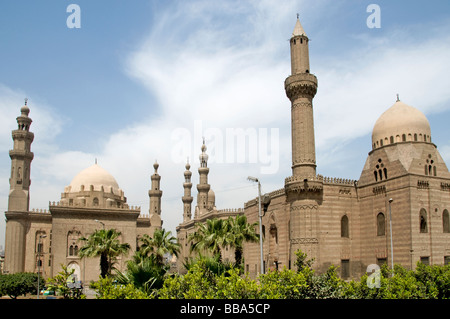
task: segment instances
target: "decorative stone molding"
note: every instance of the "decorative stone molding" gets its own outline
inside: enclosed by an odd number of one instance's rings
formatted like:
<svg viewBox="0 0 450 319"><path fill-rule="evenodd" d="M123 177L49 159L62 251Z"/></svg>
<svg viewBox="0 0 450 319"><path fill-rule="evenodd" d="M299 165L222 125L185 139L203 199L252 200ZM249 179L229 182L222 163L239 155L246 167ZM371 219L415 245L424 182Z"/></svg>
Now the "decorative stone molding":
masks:
<svg viewBox="0 0 450 319"><path fill-rule="evenodd" d="M291 244L318 244L319 242L320 241L316 238L293 238L291 239L290 240Z"/></svg>
<svg viewBox="0 0 450 319"><path fill-rule="evenodd" d="M302 205L292 206L290 207L290 211L303 210L310 209L310 210L314 209L318 209L318 205L314 205L310 204L312 205Z"/></svg>
<svg viewBox="0 0 450 319"><path fill-rule="evenodd" d="M429 182L425 180L418 180L417 184L417 188L420 189L428 189L429 187Z"/></svg>
<svg viewBox="0 0 450 319"><path fill-rule="evenodd" d="M386 192L386 186L384 185L380 186L377 186L373 188L373 193L376 195L385 194Z"/></svg>

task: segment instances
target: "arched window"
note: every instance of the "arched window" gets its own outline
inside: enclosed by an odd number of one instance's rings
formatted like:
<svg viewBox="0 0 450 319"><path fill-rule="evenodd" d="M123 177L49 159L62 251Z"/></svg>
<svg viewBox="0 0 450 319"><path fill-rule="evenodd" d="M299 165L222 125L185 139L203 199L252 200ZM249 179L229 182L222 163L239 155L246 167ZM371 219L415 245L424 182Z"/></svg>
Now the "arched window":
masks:
<svg viewBox="0 0 450 319"><path fill-rule="evenodd" d="M443 224L443 232L446 233L450 233L450 226L449 213L447 209L446 208L443 212L442 218Z"/></svg>
<svg viewBox="0 0 450 319"><path fill-rule="evenodd" d="M341 237L348 238L349 236L349 224L347 215L344 215L341 219Z"/></svg>
<svg viewBox="0 0 450 319"><path fill-rule="evenodd" d="M93 200L93 206L95 207L99 206L99 200L96 196Z"/></svg>
<svg viewBox="0 0 450 319"><path fill-rule="evenodd" d="M385 233L386 227L385 218L384 214L380 212L377 216L377 236L385 236L386 231Z"/></svg>
<svg viewBox="0 0 450 319"><path fill-rule="evenodd" d="M428 232L427 221L427 214L426 210L422 208L420 211L420 233L426 233Z"/></svg>

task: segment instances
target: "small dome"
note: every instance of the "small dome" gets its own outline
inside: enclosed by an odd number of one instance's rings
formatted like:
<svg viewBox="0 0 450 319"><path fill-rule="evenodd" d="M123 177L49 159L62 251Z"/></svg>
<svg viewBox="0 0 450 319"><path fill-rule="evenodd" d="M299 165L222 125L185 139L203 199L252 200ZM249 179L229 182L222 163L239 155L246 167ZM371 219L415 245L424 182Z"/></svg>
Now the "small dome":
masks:
<svg viewBox="0 0 450 319"><path fill-rule="evenodd" d="M117 195L120 195L119 187L114 177L110 174L104 169L97 164L95 164L90 167L85 169L78 174L72 181L69 186L69 192L72 193L80 192L83 185L85 191L89 191L91 185L93 186L95 191L99 191L103 188L105 192L112 192Z"/></svg>
<svg viewBox="0 0 450 319"><path fill-rule="evenodd" d="M374 126L372 133L372 145L374 149L386 145L394 143L414 141L425 142L431 142L431 131L429 122L423 113L417 109L406 104L398 100L394 105L387 110L379 117Z"/></svg>
<svg viewBox="0 0 450 319"><path fill-rule="evenodd" d="M28 116L30 112L30 110L27 105L24 105L21 109L21 115L24 116Z"/></svg>

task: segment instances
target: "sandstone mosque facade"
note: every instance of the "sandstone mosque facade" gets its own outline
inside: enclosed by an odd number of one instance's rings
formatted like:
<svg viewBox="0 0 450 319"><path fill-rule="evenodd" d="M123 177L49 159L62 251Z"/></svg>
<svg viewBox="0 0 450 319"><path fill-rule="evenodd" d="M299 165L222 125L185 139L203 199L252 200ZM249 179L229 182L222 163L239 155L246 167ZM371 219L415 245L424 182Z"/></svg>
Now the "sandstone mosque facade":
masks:
<svg viewBox="0 0 450 319"><path fill-rule="evenodd" d="M412 269L418 261L430 264L446 264L450 262L450 173L436 146L432 142L430 125L423 112L398 100L377 119L372 132L372 144L359 180L325 177L316 173L313 109L313 99L318 89L318 79L310 72L309 57L309 40L298 18L290 40L291 60L291 74L284 82L286 93L291 105L292 175L285 179L283 188L269 192L270 203L262 219L263 257L264 269L294 268L295 252L300 249L314 259L313 268L320 272L325 271L331 265L338 266L342 278L357 278L364 274L369 265L393 262ZM115 228L122 232L122 240L136 249L138 237L144 234L152 235L155 229L161 227L161 191L159 185L158 163L154 165L155 172L151 179L149 216L140 216L140 208L129 207L123 192L109 173L96 164L79 173L65 189L59 202L50 204L48 212L29 211L30 168L33 157L30 147L34 136L29 130L31 123L28 106L24 105L17 120L19 129L13 131L14 148L10 151L11 163L10 189L6 228L5 270L9 272L32 271L40 271L47 277L57 274L62 263L74 268L79 279L84 281L97 280L99 273L98 261L90 259L80 260L76 253L80 246L78 239L91 233L100 227ZM196 230L196 224L211 218L225 218L244 214L250 223L259 222L258 198L250 199L239 209L216 209L215 194L208 183L208 161L207 148L204 141L201 150L196 206L192 212L193 201L190 163L186 164L182 195L183 210L182 221L176 229L181 248L178 260L178 271L183 272L182 262L191 255L188 236ZM244 247L244 269L252 278L260 272L261 263L259 243L247 243ZM223 250L224 259L233 259L233 251ZM125 260L119 260L119 266L123 266Z"/></svg>
<svg viewBox="0 0 450 319"><path fill-rule="evenodd" d="M138 239L145 234L152 236L156 228L162 228L160 177L157 172L158 164L154 163L154 173L151 177L151 187L149 191L150 207L148 215L141 215L140 207L129 206L123 191L113 176L96 163L77 174L61 195L60 201L49 203L49 210L30 210L30 175L31 165L34 155L30 148L35 135L29 131L32 121L29 115L30 110L26 104L21 109L21 115L17 117L18 129L11 132L15 147L10 151L11 165L10 187L8 209L5 213L6 220L5 257L4 273L39 272L45 278L52 277L62 270L61 265L65 265L74 270L75 280L85 282L98 279L100 274L99 258L90 258L80 259L78 252L83 244L79 239L88 236L96 230L114 228L121 232L121 242L129 243L134 252L138 246ZM125 269L126 256L119 257L115 266L121 270Z"/></svg>
<svg viewBox="0 0 450 319"><path fill-rule="evenodd" d="M387 263L390 267L393 256L395 263L413 269L418 261L430 264L446 264L450 262L450 173L436 146L432 143L430 125L423 113L397 99L395 103L380 116L373 127L371 148L359 180L325 177L316 173L316 163L313 113L313 99L318 89L318 79L310 72L309 57L309 40L298 18L290 41L291 63L291 74L285 81L285 90L291 104L292 176L285 178L284 187L266 194L270 197L270 203L262 219L263 255L264 269L294 268L295 253L299 248L314 260L313 268L320 272L326 271L330 265L338 266L342 278L357 278L366 272L368 265ZM191 218L190 172L187 166L185 188L183 221L177 228L178 237L184 248L180 260L189 256L188 234L195 231L195 224L212 217L223 218L244 213L249 223L259 222L259 211L258 198L245 202L243 210L217 210L200 207L202 203L208 202L207 181L201 178L198 190L206 200L197 200L196 215ZM260 273L261 262L259 243L247 243L244 247L244 270L253 277ZM390 215L392 220L393 255L390 248ZM207 171L205 162L199 170L200 177Z"/></svg>

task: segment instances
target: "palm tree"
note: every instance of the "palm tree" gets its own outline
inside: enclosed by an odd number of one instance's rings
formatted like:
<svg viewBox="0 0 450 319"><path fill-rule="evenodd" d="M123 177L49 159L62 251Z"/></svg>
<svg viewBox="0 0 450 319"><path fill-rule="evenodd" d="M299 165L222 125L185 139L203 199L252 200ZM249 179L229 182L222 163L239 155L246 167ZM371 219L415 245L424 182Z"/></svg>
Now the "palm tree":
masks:
<svg viewBox="0 0 450 319"><path fill-rule="evenodd" d="M255 228L259 223L248 224L246 216L242 215L238 215L234 218L230 216L227 221L228 227L227 238L226 242L232 247L235 248L235 262L238 267L242 261L243 247L243 242L259 242L259 235L256 233Z"/></svg>
<svg viewBox="0 0 450 319"><path fill-rule="evenodd" d="M208 250L212 251L214 255L218 255L221 261L221 247L228 246L226 233L228 226L226 220L215 218L206 220L206 223L197 223L197 230L193 233L189 235L188 240L193 242L191 246L191 252L194 250L200 252L204 250Z"/></svg>
<svg viewBox="0 0 450 319"><path fill-rule="evenodd" d="M180 249L180 245L175 237L173 237L171 231L167 231L164 229L156 229L153 234L153 238L146 234L144 234L140 240L143 244L140 246L139 251L142 256L154 255L156 264L162 267L164 263L163 259L165 254L169 253L172 255L178 256Z"/></svg>
<svg viewBox="0 0 450 319"><path fill-rule="evenodd" d="M85 242L84 246L80 248L79 255L81 258L88 257L95 257L100 256L100 261L101 277L104 278L108 275L110 275L117 256L127 253L130 249L130 245L127 243L120 243L119 237L121 236L121 232L114 229L109 229L107 230L103 229L101 230L97 230L87 238L83 237L79 239Z"/></svg>
<svg viewBox="0 0 450 319"><path fill-rule="evenodd" d="M148 256L141 255L137 250L132 260L127 261L127 269L125 273L117 271L116 278L119 283L125 284L132 283L135 287L140 289L150 295L152 289L157 289L161 288L164 282L164 276L168 269L168 267L162 267L156 263L156 259L154 255Z"/></svg>

